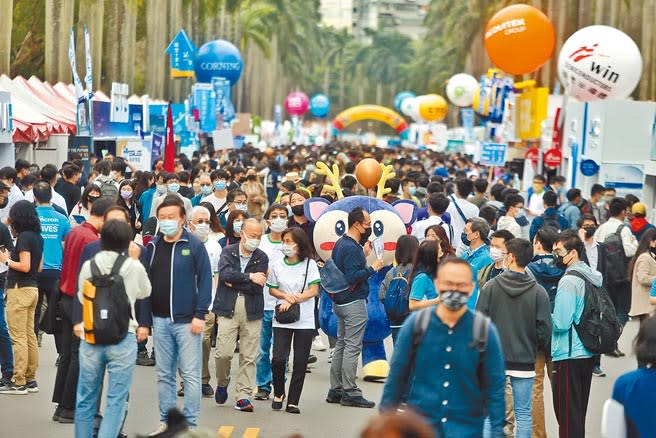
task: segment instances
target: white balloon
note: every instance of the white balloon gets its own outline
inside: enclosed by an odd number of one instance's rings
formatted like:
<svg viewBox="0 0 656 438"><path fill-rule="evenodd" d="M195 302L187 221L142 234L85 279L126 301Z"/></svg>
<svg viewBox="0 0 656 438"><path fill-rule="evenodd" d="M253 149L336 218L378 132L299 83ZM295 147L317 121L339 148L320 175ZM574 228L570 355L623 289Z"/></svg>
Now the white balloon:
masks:
<svg viewBox="0 0 656 438"><path fill-rule="evenodd" d="M478 86L478 81L471 75L464 73L453 75L449 80L446 89L446 93L450 101L455 105L461 107L467 107L472 104L475 92Z"/></svg>
<svg viewBox="0 0 656 438"><path fill-rule="evenodd" d="M421 95L423 96L418 96L416 97L410 102L409 113L408 115L416 121L421 121L420 113L419 109L422 100L425 96Z"/></svg>
<svg viewBox="0 0 656 438"><path fill-rule="evenodd" d="M560 52L558 60L558 71L561 81L570 95L581 101L592 101L610 98L625 99L633 92L639 82L642 71L642 58L639 48L631 38L621 31L612 27L600 25L592 25L579 30L572 35L564 44Z"/></svg>
<svg viewBox="0 0 656 438"><path fill-rule="evenodd" d="M403 99L400 105L400 109L403 114L409 117L411 116L410 110L414 100L417 98L413 97L408 97L404 99Z"/></svg>

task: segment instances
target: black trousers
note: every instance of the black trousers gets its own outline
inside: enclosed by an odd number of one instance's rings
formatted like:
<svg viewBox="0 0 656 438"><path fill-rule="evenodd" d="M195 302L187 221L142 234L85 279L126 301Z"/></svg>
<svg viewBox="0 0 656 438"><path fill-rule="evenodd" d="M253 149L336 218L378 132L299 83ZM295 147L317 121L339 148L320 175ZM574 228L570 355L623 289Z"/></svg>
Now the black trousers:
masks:
<svg viewBox="0 0 656 438"><path fill-rule="evenodd" d="M49 301L50 296L58 291L61 273L61 271L59 270L48 269L38 273L37 282L38 280L38 302L35 311L35 334L39 335L39 329L41 321L43 303L45 299L46 305ZM60 353L61 347L61 335L57 333L54 335L57 352Z"/></svg>
<svg viewBox="0 0 656 438"><path fill-rule="evenodd" d="M559 438L581 438L585 436L585 423L593 369L595 358L590 358L572 359L553 362L553 377L551 381L552 385L554 409L559 425Z"/></svg>
<svg viewBox="0 0 656 438"><path fill-rule="evenodd" d="M289 391L287 399L287 403L293 405L298 405L303 387L305 378L308 359L315 332L315 329L290 329L274 327L273 332L272 375L273 379L274 395L279 398L285 394L285 369L293 341L294 354L294 358L291 381L289 387Z"/></svg>
<svg viewBox="0 0 656 438"><path fill-rule="evenodd" d="M611 299L616 310L617 317L620 324L625 325L628 320L628 314L631 307L631 300L632 296L631 283L627 282L623 282L608 286L608 291Z"/></svg>
<svg viewBox="0 0 656 438"><path fill-rule="evenodd" d="M62 314L62 322L61 345L60 360L55 381L52 401L67 409L75 410L76 402L76 395L79 373L79 351L80 339L73 334L72 311L72 297L62 294L60 300L60 307Z"/></svg>

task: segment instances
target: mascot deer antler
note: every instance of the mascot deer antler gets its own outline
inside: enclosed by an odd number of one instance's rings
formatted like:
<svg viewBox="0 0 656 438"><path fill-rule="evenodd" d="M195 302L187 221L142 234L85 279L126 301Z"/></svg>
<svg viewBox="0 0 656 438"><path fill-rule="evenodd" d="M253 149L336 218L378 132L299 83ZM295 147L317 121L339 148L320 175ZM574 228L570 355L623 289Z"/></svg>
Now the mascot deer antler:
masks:
<svg viewBox="0 0 656 438"><path fill-rule="evenodd" d="M326 187L330 189L333 189L336 194L338 200L344 198L344 195L340 185L339 168L337 164L333 164L332 170L324 163L319 160L316 164L316 173L326 176L332 185Z"/></svg>
<svg viewBox="0 0 656 438"><path fill-rule="evenodd" d="M391 192L391 189L385 187L386 182L396 176L392 165L385 165L381 163L380 165L383 171L382 175L377 185L377 193L376 197L382 200L385 195Z"/></svg>

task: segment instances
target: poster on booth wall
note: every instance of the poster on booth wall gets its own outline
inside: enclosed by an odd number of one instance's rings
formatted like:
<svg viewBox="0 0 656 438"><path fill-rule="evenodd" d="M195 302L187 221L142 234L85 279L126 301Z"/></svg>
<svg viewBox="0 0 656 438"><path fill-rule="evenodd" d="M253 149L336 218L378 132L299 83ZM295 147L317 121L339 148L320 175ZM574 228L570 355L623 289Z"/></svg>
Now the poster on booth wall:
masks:
<svg viewBox="0 0 656 438"><path fill-rule="evenodd" d="M118 139L116 145L117 155L122 157L129 163L134 166L137 170L148 171L151 167L151 152L148 148L146 143L140 138L136 138L132 139Z"/></svg>
<svg viewBox="0 0 656 438"><path fill-rule="evenodd" d="M615 188L618 197L623 197L629 194L636 195L639 199L643 199L643 192L645 176L643 165L618 163L602 163L601 168L601 184L607 187L611 187Z"/></svg>
<svg viewBox="0 0 656 438"><path fill-rule="evenodd" d="M74 153L79 154L84 168L84 172L88 174L90 170L90 152L92 149L92 137L88 136L70 136L68 139L68 147L69 157Z"/></svg>
<svg viewBox="0 0 656 438"><path fill-rule="evenodd" d="M139 136L143 129L142 123L143 109L143 105L128 104L128 115L127 122L114 122L110 120L111 102L93 101L93 109L92 113L93 119L93 134L94 138L125 137Z"/></svg>

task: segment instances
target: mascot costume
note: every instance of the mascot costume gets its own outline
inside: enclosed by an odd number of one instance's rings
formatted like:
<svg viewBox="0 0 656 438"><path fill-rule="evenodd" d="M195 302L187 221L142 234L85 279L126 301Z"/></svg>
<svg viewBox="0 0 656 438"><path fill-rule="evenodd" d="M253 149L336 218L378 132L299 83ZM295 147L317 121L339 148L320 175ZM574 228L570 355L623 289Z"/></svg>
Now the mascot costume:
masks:
<svg viewBox="0 0 656 438"><path fill-rule="evenodd" d="M392 166L385 166L372 159L363 159L356 168L356 177L361 185L369 190L377 187L376 196L351 196L345 198L339 184L340 179L337 164L331 170L322 162L317 162L317 172L326 176L331 183L338 200L331 204L323 198L311 198L305 204L305 216L310 221L315 223L313 238L316 251L322 260L329 260L335 242L348 231L347 216L354 207L361 207L370 214L372 227L372 239L379 251L372 250L367 260L370 265L381 255L386 267L369 277L369 294L366 306L369 318L364 336L362 358L364 381L378 381L387 378L389 371L383 341L391 333L389 322L379 296L379 289L384 276L394 262L397 238L406 233L406 228L416 220L417 206L413 201L401 200L390 205L382 200L384 195L390 192L390 188L385 188L386 181L395 176ZM337 320L332 310L334 304L324 290L320 303L319 314L320 326L330 337L336 337L337 329Z"/></svg>

